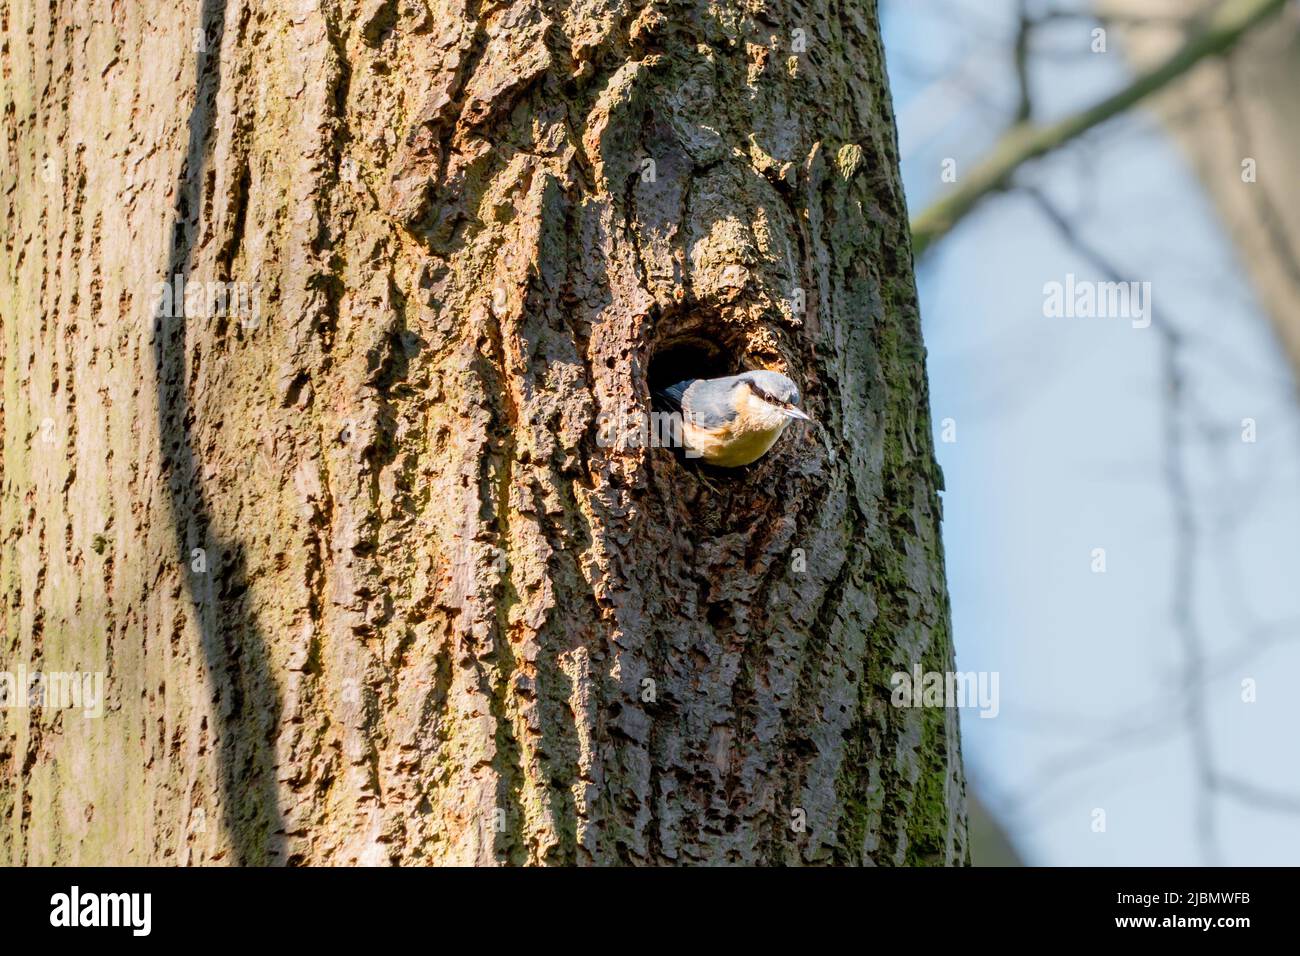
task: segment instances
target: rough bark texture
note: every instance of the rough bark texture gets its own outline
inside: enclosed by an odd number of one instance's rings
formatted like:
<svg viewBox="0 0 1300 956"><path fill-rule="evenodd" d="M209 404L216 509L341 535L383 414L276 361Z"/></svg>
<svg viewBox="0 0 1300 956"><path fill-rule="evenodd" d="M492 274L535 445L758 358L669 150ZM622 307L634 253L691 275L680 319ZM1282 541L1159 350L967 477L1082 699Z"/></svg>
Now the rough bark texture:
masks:
<svg viewBox="0 0 1300 956"><path fill-rule="evenodd" d="M955 711L890 707L891 672L953 667L926 388L905 208L875 3L360 0L148 2L0 0L4 168L0 173L4 471L0 507L0 665L107 672L108 709L100 721L65 712L0 712L0 859L20 863L690 863L965 863L964 789ZM718 367L773 366L798 380L819 427L792 431L750 470L708 476L663 449L599 441L598 415L634 417L648 409L648 373L695 356ZM217 315L155 316L152 290L175 275L260 286L261 323Z"/></svg>

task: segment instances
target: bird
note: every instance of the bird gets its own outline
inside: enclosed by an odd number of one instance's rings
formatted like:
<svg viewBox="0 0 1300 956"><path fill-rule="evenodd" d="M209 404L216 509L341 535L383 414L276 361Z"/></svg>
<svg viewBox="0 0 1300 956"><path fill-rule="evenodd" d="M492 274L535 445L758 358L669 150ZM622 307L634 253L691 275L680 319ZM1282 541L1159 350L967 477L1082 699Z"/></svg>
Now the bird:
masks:
<svg viewBox="0 0 1300 956"><path fill-rule="evenodd" d="M792 420L813 421L797 407L801 395L794 382L783 374L768 370L755 370L715 379L687 379L657 391L655 395L661 407L680 413L682 444L687 458L699 458L712 466L732 468L748 465L761 458L772 446Z"/></svg>

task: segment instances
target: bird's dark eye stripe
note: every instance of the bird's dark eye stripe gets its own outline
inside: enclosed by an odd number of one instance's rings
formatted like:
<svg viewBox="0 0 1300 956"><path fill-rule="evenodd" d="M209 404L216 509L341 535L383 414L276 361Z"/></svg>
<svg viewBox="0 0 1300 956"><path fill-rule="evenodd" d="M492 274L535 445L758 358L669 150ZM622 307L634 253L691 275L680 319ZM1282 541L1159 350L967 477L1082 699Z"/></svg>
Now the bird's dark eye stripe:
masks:
<svg viewBox="0 0 1300 956"><path fill-rule="evenodd" d="M781 406L797 405L800 400L800 394L796 391L787 398L780 398L753 382L747 383L755 396L769 403Z"/></svg>

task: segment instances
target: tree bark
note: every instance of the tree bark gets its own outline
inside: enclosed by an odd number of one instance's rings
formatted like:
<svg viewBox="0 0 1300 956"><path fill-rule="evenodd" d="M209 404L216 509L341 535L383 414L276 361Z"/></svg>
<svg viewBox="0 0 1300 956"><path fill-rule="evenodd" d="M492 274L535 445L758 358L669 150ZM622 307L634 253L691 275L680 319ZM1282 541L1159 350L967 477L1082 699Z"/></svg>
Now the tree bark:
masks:
<svg viewBox="0 0 1300 956"><path fill-rule="evenodd" d="M893 671L953 669L937 489L908 226L875 4L650 3L435 0L202 0L202 4L0 1L3 128L3 471L0 501L0 666L106 674L103 718L46 709L0 711L0 858L16 863L966 863L964 788L955 710L889 706ZM651 376L748 367L783 369L799 383L816 428L794 428L754 467L716 473L637 440ZM178 318L159 302L176 278L253 291L254 307L188 302Z"/></svg>

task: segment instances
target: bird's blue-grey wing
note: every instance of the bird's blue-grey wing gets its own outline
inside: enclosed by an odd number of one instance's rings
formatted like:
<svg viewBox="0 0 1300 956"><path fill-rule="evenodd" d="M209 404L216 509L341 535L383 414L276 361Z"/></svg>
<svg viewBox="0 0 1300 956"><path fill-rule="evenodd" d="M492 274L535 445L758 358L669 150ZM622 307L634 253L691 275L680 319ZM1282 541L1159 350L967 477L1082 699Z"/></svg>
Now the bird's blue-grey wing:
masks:
<svg viewBox="0 0 1300 956"><path fill-rule="evenodd" d="M689 379L656 391L652 394L652 407L658 411L683 413L683 400L685 393L696 380Z"/></svg>
<svg viewBox="0 0 1300 956"><path fill-rule="evenodd" d="M721 428L735 419L738 413L733 392L733 382L729 379L699 380L684 393L682 400L683 418L696 427L709 430Z"/></svg>

